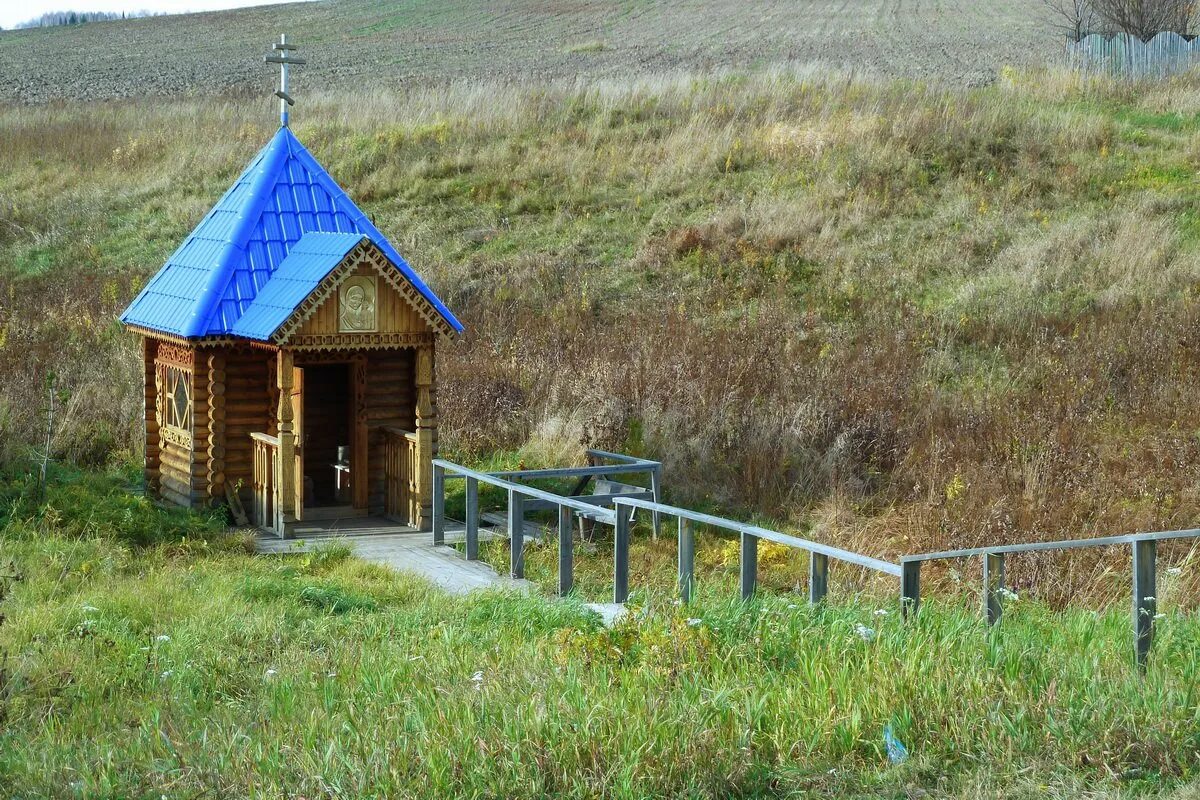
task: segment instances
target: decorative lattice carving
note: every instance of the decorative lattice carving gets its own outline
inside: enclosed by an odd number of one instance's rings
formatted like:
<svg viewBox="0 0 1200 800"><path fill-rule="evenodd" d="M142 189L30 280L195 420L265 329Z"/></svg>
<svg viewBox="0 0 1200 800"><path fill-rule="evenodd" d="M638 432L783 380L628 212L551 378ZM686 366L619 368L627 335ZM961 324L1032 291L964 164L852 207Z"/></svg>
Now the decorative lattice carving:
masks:
<svg viewBox="0 0 1200 800"><path fill-rule="evenodd" d="M295 346L314 346L300 344L298 340L312 338L308 336L292 336L333 294L344 281L362 265L371 266L396 292L402 296L435 331L447 336L453 336L456 332L441 316L433 306L402 273L393 266L379 248L365 240L354 247L338 266L325 277L274 335L273 340L280 345L285 343ZM410 344L379 344L369 340L365 343L354 343L354 347L403 346L414 346ZM339 336L411 336L415 334L359 334L348 332Z"/></svg>
<svg viewBox="0 0 1200 800"><path fill-rule="evenodd" d="M291 349L302 350L349 350L402 348L419 347L432 344L435 335L428 333L385 333L381 334L307 334L293 336L288 343Z"/></svg>

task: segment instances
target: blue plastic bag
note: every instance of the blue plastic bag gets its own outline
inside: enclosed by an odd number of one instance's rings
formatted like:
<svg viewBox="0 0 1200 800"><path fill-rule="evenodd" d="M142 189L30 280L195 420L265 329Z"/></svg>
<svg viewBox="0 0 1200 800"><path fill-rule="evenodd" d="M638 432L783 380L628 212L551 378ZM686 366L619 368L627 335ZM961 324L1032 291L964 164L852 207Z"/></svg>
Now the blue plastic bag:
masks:
<svg viewBox="0 0 1200 800"><path fill-rule="evenodd" d="M894 735L892 724L889 722L885 728L884 733L884 739L889 759L892 764L900 764L908 760L909 753L904 744L898 739Z"/></svg>

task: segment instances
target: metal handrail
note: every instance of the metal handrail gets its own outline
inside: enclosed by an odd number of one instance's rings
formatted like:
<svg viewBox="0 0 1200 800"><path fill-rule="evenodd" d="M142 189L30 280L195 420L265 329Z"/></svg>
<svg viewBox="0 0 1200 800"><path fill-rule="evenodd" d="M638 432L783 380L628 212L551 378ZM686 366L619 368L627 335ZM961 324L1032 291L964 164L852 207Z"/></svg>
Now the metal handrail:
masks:
<svg viewBox="0 0 1200 800"><path fill-rule="evenodd" d="M915 554L904 556L901 561L926 561L950 559L992 554L1008 554L1052 550L1061 550L1120 545L1150 540L1158 541L1200 537L1200 529L1139 533L1108 537L1001 545Z"/></svg>
<svg viewBox="0 0 1200 800"><path fill-rule="evenodd" d="M609 465L594 465L582 467L571 467L494 471L486 473L491 476L504 478L513 477L525 479L543 479L548 478L598 476L610 474L624 474L644 472L654 473L661 468L661 462L592 449L588 449L585 454L598 458L605 458L621 461L621 464ZM449 475L446 477L464 477L461 475Z"/></svg>
<svg viewBox="0 0 1200 800"><path fill-rule="evenodd" d="M982 556L983 612L989 626L997 623L1002 615L1005 594L1005 555L1126 545L1132 548L1132 622L1135 656L1138 666L1144 668L1152 645L1157 605L1157 542L1163 541L1200 538L1200 529L1185 529L1173 531L1144 532L1110 537L1011 544L915 554L901 557L901 603L905 617L915 613L920 605L920 569L924 562Z"/></svg>
<svg viewBox="0 0 1200 800"><path fill-rule="evenodd" d="M466 517L464 535L467 560L476 560L478 556L478 531L479 523L478 486L480 482L506 490L508 497L508 521L510 544L510 576L515 579L524 578L524 523L526 498L543 501L557 508L559 539L559 593L566 596L573 588L573 514L578 513L607 524L616 524L616 512L585 501L556 494L538 488L508 480L503 476L481 472L441 459L433 459L433 544L444 544L445 512L445 481L447 477L463 478L465 482ZM658 485L657 470L659 466L655 462L654 485Z"/></svg>
<svg viewBox="0 0 1200 800"><path fill-rule="evenodd" d="M541 500L557 505L565 506L576 511L599 516L601 521L612 524L615 512L605 510L587 502L570 498L537 488L507 480L492 473L481 472L441 459L433 459L434 470L440 468L446 471L444 477L461 477L468 478L504 489L510 492L515 492L525 497ZM435 508L435 525L437 518Z"/></svg>
<svg viewBox="0 0 1200 800"><path fill-rule="evenodd" d="M615 498L614 503L618 506L627 506L644 510L656 510L667 515L748 535L805 550L870 569L898 578L901 573L900 565L843 549L757 526L661 503L631 498Z"/></svg>
<svg viewBox="0 0 1200 800"><path fill-rule="evenodd" d="M661 513L676 517L679 525L678 554L678 577L680 598L685 603L691 600L694 581L694 532L692 523L698 523L738 533L740 537L740 588L742 599L752 598L757 582L757 543L762 539L808 551L810 555L810 602L817 603L824 599L828 586L828 559L833 558L894 577L900 577L901 567L896 564L758 526L662 503L630 498L615 498L614 503L619 511L623 507ZM629 544L628 515L618 513L614 540L614 602L624 602L628 596L628 552Z"/></svg>
<svg viewBox="0 0 1200 800"><path fill-rule="evenodd" d="M828 560L832 558L899 579L901 608L906 620L916 614L920 601L920 569L924 562L983 556L984 614L990 626L1000 620L1004 590L1005 555L1012 554L1129 545L1132 551L1133 591L1132 614L1135 654L1138 665L1144 669L1152 641L1157 604L1155 595L1157 542L1200 538L1200 528L1138 533L1097 538L1009 544L903 555L898 564L774 530L659 502L661 463L597 450L588 450L589 456L620 461L618 465L509 471L485 473L440 459L434 459L434 543L444 542L444 486L446 478L464 478L467 483L467 559L478 558L478 482L507 490L512 577L523 577L523 532L526 497L558 508L559 550L559 594L571 591L573 570L572 515L580 513L614 526L613 602L624 603L629 596L629 551L632 516L637 510L653 512L656 532L660 513L676 517L679 525L679 592L684 603L691 600L694 578L694 523L731 531L740 535L740 586L743 599L752 598L757 584L758 540L763 539L810 552L809 600L813 603L822 602L828 591ZM567 497L509 480L515 478L583 477L641 471L651 472L653 501L634 496L604 495L604 502L613 504L612 512L576 497Z"/></svg>

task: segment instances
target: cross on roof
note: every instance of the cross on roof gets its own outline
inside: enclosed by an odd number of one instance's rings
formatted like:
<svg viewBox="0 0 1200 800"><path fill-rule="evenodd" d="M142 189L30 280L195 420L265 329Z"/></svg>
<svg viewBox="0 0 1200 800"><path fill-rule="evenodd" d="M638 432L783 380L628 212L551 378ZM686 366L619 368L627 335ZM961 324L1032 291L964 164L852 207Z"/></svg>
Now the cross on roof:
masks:
<svg viewBox="0 0 1200 800"><path fill-rule="evenodd" d="M273 44L273 51L278 51L280 55L270 54L264 56L264 62L280 64L281 68L280 88L274 93L280 100L280 109L281 127L288 127L289 121L289 106L294 105L294 99L288 94L289 82L289 65L301 65L306 63L305 59L291 54L299 48L287 43L286 34L281 34L280 42Z"/></svg>

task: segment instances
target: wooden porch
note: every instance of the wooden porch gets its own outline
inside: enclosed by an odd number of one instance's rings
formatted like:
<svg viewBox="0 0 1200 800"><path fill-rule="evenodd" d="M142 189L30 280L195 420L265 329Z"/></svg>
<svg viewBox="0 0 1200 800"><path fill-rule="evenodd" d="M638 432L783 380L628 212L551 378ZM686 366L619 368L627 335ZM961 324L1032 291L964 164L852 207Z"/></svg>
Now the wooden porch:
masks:
<svg viewBox="0 0 1200 800"><path fill-rule="evenodd" d="M350 481L356 492L353 504L335 508L315 508L306 506L302 464L293 444L291 457L286 455L283 437L257 432L250 434L253 441L252 521L261 529L284 539L303 537L313 532L369 517L365 499L365 488L369 476L366 457L359 458ZM429 478L432 444L418 433L391 427L383 427L384 450L382 483L384 487L384 516L373 518L388 525L420 530L405 523L427 518L431 491ZM294 464L288 475L284 464Z"/></svg>

